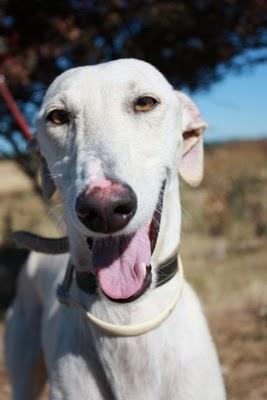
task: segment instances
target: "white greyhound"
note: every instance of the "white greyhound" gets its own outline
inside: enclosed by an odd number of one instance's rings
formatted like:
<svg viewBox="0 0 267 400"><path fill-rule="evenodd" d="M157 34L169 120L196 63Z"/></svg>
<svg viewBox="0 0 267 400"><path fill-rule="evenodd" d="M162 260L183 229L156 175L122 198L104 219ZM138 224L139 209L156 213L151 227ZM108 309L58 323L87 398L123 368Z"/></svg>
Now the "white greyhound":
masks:
<svg viewBox="0 0 267 400"><path fill-rule="evenodd" d="M48 89L38 116L37 140L43 163L43 182L45 199L50 199L56 187L62 195L70 254L50 255L31 254L19 277L17 296L7 315L6 346L6 361L15 400L28 400L37 398L48 375L51 400L113 400L225 400L224 386L215 348L198 300L188 283L183 282L181 261L176 261L180 240L181 214L178 173L191 185L197 185L201 181L203 172L203 132L206 126L196 106L185 94L175 91L159 71L149 64L135 59L123 59L98 65L72 69L59 76ZM56 296L57 286L63 279L70 256L71 261L63 285L58 290L58 297L68 305L59 304ZM43 245L41 241L32 245L36 248ZM72 264L75 274L72 281Z"/></svg>

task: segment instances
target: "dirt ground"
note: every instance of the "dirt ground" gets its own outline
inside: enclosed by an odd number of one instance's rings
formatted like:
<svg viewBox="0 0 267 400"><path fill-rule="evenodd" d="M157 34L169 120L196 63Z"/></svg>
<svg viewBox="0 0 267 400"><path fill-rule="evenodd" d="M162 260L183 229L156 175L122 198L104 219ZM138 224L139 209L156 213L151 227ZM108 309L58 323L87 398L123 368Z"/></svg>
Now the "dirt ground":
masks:
<svg viewBox="0 0 267 400"><path fill-rule="evenodd" d="M228 394L228 400L267 400L267 200L267 141L251 144L226 145L207 151L206 162L206 177L202 186L193 190L183 187L182 203L184 224L183 228L181 253L183 260L186 277L193 285L202 301L219 354ZM55 234L56 230L48 219L40 200L28 193L6 199L0 194L0 230L5 232L18 228L28 229L38 232ZM10 390L4 369L2 345L3 323L0 324L0 400L10 399ZM8 213L9 220L4 219Z"/></svg>
<svg viewBox="0 0 267 400"><path fill-rule="evenodd" d="M195 245L196 253L192 254L190 240L186 241L182 254L183 254L187 278L193 285L202 299L209 322L218 350L226 383L229 400L267 400L267 297L266 293L267 285L267 270L266 266L267 250L266 242L256 251L241 251L237 253L230 253L218 261L216 247L221 245L220 241L211 242L195 236L192 240ZM201 253L204 248L205 256ZM195 244L197 240L199 247Z"/></svg>
<svg viewBox="0 0 267 400"><path fill-rule="evenodd" d="M0 183L1 181L0 189L0 194L1 196L5 194L9 195L12 193L17 193L26 192L31 190L32 186L31 182L21 170L19 166L13 162L8 160L1 160L0 177Z"/></svg>

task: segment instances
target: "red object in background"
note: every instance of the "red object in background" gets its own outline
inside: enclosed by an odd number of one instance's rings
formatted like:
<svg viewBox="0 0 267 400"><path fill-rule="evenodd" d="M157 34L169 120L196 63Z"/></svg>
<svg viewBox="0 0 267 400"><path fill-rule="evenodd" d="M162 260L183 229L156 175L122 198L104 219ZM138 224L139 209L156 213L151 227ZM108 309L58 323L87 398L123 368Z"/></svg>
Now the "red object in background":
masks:
<svg viewBox="0 0 267 400"><path fill-rule="evenodd" d="M6 104L15 120L17 124L21 130L24 137L29 141L31 141L33 137L31 132L25 119L22 113L17 106L17 105L5 81L4 75L0 75L0 94L3 98Z"/></svg>

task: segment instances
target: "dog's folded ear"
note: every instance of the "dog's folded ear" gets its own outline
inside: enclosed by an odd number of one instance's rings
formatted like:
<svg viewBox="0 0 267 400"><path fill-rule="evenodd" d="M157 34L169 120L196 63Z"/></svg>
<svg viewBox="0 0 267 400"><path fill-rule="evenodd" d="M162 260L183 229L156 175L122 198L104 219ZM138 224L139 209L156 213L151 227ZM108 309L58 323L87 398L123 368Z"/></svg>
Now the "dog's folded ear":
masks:
<svg viewBox="0 0 267 400"><path fill-rule="evenodd" d="M191 186L198 186L202 180L203 176L204 157L203 150L203 133L207 126L207 124L202 117L198 108L196 105L188 96L181 92L176 92L182 108L182 121L183 143L183 149L182 158L179 169L180 176Z"/></svg>
<svg viewBox="0 0 267 400"><path fill-rule="evenodd" d="M41 155L38 140L34 137L29 143L27 147L28 151L40 157L41 180L41 183L43 196L46 202L48 202L51 198L56 190L56 186L49 170L45 158Z"/></svg>

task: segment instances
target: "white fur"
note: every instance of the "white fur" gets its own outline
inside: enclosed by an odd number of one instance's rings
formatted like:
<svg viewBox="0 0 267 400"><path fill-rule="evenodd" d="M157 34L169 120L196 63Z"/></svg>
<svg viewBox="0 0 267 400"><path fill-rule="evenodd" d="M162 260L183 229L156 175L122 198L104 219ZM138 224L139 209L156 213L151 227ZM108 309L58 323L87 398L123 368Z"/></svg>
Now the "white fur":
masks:
<svg viewBox="0 0 267 400"><path fill-rule="evenodd" d="M127 59L94 66L77 68L64 73L53 82L46 95L38 119L38 138L41 154L45 157L50 172L63 198L72 259L77 269L87 271L91 261L85 238L89 235L97 236L81 224L75 213L75 199L89 183L107 176L124 181L130 185L137 195L138 207L135 216L119 235L132 233L149 221L154 213L163 179L167 179L163 203L162 218L158 240L152 259L153 275L155 279L155 267L174 253L180 242L181 213L177 175L180 167L183 178L193 183L200 180L202 172L202 155L193 155L202 144L201 134L205 126L191 101L175 91L161 74L151 65L138 60ZM123 338L104 335L85 320L76 312L58 303L55 296L57 285L63 277L69 256L45 256L32 253L19 279L17 298L8 313L6 340L6 359L15 400L28 400L35 399L45 379L40 356L43 354L50 385L50 400L94 399L139 400L162 399L167 400L222 400L226 398L217 356L199 302L191 288L186 283L177 306L168 319L157 329L138 337ZM156 315L167 305L176 289L176 280L172 279L166 284L156 289L151 289L132 303L118 304L110 301L101 294L97 297L85 294L73 283L72 294L94 314L108 322L125 324L141 322ZM61 107L69 110L73 117L71 125L54 126L46 122L45 116L49 110ZM133 112L133 103L136 97L150 94L161 101L153 111L141 113ZM197 134L189 146L183 138L183 132L196 130ZM185 107L188 100L191 107ZM39 378L35 377L37 370Z"/></svg>

